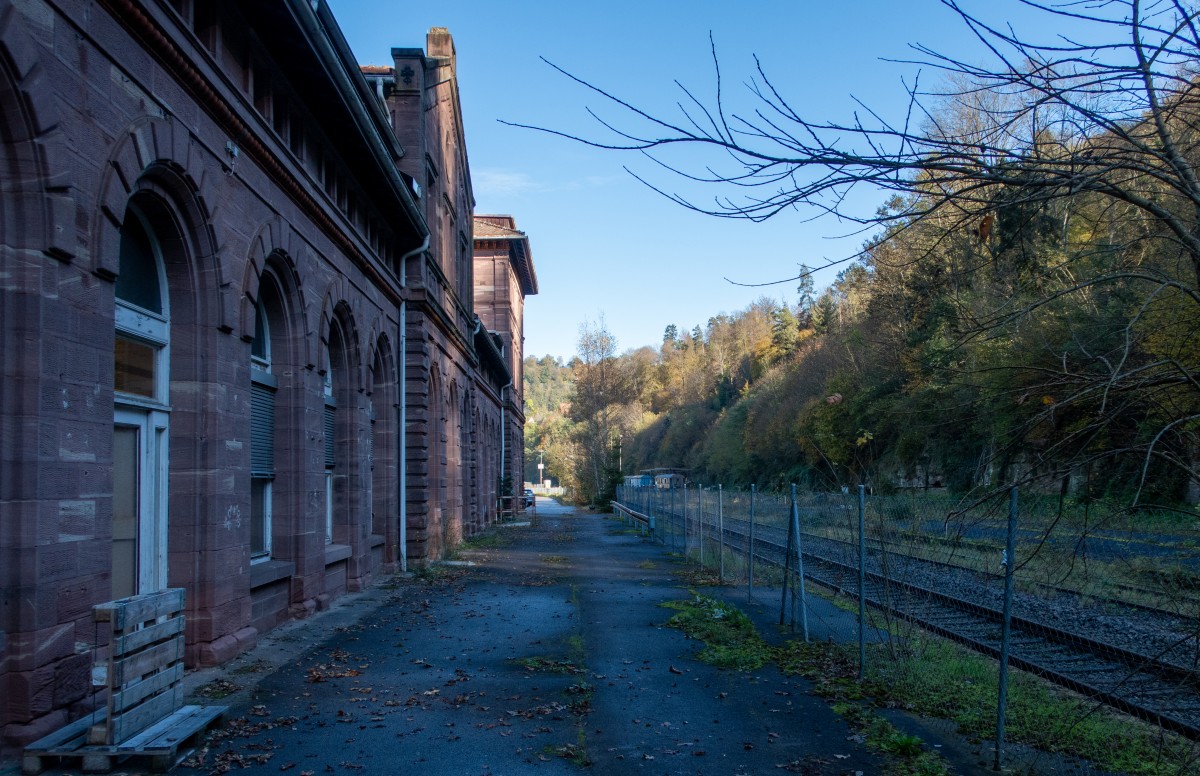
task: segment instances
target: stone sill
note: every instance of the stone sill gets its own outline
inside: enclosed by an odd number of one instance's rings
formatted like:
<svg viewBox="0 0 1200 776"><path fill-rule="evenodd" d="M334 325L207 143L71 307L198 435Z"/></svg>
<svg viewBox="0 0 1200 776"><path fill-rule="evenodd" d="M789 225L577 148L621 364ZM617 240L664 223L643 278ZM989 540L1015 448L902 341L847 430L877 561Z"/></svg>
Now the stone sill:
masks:
<svg viewBox="0 0 1200 776"><path fill-rule="evenodd" d="M270 559L252 563L250 569L251 589L255 589L292 576L295 570L295 564L288 561Z"/></svg>
<svg viewBox="0 0 1200 776"><path fill-rule="evenodd" d="M385 537L382 535L373 534L369 536L368 541L371 548L377 547L383 545L385 542Z"/></svg>
<svg viewBox="0 0 1200 776"><path fill-rule="evenodd" d="M352 554L352 547L348 545L331 544L326 546L325 553L325 565L329 565L349 558Z"/></svg>

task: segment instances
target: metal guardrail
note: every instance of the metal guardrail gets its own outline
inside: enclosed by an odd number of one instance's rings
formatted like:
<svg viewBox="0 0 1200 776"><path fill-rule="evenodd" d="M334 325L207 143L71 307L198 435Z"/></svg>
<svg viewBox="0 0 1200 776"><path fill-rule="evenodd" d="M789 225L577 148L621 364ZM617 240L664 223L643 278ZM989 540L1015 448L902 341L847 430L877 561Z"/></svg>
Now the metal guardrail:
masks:
<svg viewBox="0 0 1200 776"><path fill-rule="evenodd" d="M622 516L633 525L639 525L644 533L653 533L654 529L654 520L653 516L642 513L629 508L617 501L611 501L610 504L614 512Z"/></svg>

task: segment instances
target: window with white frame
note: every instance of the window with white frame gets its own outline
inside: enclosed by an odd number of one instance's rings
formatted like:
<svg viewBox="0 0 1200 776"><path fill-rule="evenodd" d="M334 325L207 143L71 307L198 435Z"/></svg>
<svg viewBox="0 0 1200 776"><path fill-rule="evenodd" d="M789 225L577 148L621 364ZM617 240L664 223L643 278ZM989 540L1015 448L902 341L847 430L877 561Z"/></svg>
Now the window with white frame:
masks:
<svg viewBox="0 0 1200 776"><path fill-rule="evenodd" d="M325 543L332 543L333 539L334 508L333 477L336 464L336 402L333 389L332 368L327 368L324 377L324 400L325 474Z"/></svg>
<svg viewBox="0 0 1200 776"><path fill-rule="evenodd" d="M252 562L269 559L271 554L271 529L275 442L275 409L277 382L271 370L271 335L263 298L261 292L256 311L256 332L251 347L251 420L250 427L251 475L250 538Z"/></svg>
<svg viewBox="0 0 1200 776"><path fill-rule="evenodd" d="M155 243L141 212L131 206L121 232L120 272L115 286L115 312L116 338L114 356L114 389L136 403L148 401L165 405L167 390L166 369L169 329L164 300L165 279Z"/></svg>

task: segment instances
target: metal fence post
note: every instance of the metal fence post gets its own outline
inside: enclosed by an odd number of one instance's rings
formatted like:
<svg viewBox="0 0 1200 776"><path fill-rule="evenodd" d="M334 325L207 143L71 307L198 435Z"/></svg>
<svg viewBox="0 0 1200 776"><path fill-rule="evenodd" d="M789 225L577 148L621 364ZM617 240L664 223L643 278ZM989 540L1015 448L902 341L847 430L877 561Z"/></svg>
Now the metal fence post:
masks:
<svg viewBox="0 0 1200 776"><path fill-rule="evenodd" d="M806 591L802 553L802 544L800 530L798 505L795 498L795 485L793 482L792 487L793 504L792 519L796 539L795 544L798 584L800 596L800 604L802 628L802 634L805 642L809 641L809 632L807 618L807 610ZM795 607L795 601L793 597L793 611Z"/></svg>
<svg viewBox="0 0 1200 776"><path fill-rule="evenodd" d="M682 507L683 537L683 554L685 563L688 555L688 541L689 537L688 514L687 487L686 481L682 486L682 491L681 495Z"/></svg>
<svg viewBox="0 0 1200 776"><path fill-rule="evenodd" d="M669 485L668 501L669 499L668 516L668 527L670 535L672 552L676 547L675 524L675 513L674 496L675 486L673 482Z"/></svg>
<svg viewBox="0 0 1200 776"><path fill-rule="evenodd" d="M653 534L653 493L651 487L646 487L645 500L646 532L648 536Z"/></svg>
<svg viewBox="0 0 1200 776"><path fill-rule="evenodd" d="M702 570L704 567L704 509L703 499L704 487L700 484L697 489L698 501L698 526L699 548L699 561Z"/></svg>
<svg viewBox="0 0 1200 776"><path fill-rule="evenodd" d="M1005 572L1002 632L999 678L996 741L995 747L994 770L1000 770L1004 739L1008 681L1008 670L1011 629L1011 614L1016 560L1015 553L1015 540L1017 525L1018 489L1014 486L1010 491L1007 541L1005 554L1003 560Z"/></svg>
<svg viewBox="0 0 1200 776"><path fill-rule="evenodd" d="M865 486L860 484L857 489L859 546L858 550L859 558L859 578L858 582L859 604L858 630L859 646L859 670L858 677L860 682L865 679L865 669L866 651L865 584L866 547L865 532Z"/></svg>
<svg viewBox="0 0 1200 776"><path fill-rule="evenodd" d="M720 483L718 486L718 507L717 512L719 543L719 580L723 582L724 576L725 540L723 529L723 487Z"/></svg>
<svg viewBox="0 0 1200 776"><path fill-rule="evenodd" d="M788 520L787 535L784 557L784 563L780 610L779 624L783 625L785 621L785 614L789 588L793 542L793 522ZM793 484L791 494L791 512L795 512L795 488ZM794 630L794 615L791 624Z"/></svg>
<svg viewBox="0 0 1200 776"><path fill-rule="evenodd" d="M664 543L660 526L663 508L662 501L662 495L660 490L656 485L654 494L652 497L652 512L655 516L653 528L655 535L659 538L660 542Z"/></svg>
<svg viewBox="0 0 1200 776"><path fill-rule="evenodd" d="M657 487L652 485L648 495L648 507L649 529L652 537L656 536L657 522L655 518Z"/></svg>
<svg viewBox="0 0 1200 776"><path fill-rule="evenodd" d="M756 492L756 488L755 484L751 484L750 488L751 492L750 500L749 521L749 535L747 548L748 578L748 601L752 603L753 597L753 580L754 546L755 512Z"/></svg>

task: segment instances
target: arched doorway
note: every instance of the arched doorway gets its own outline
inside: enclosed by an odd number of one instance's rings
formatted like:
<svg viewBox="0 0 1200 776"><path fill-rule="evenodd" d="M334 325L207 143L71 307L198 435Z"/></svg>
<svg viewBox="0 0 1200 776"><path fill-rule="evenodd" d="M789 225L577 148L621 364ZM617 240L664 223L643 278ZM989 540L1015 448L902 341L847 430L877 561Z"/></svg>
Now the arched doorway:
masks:
<svg viewBox="0 0 1200 776"><path fill-rule="evenodd" d="M113 497L112 597L118 598L161 590L167 585L167 503L169 408L169 306L161 244L165 236L159 234L147 213L136 198L129 203L120 233L119 273L115 289Z"/></svg>

